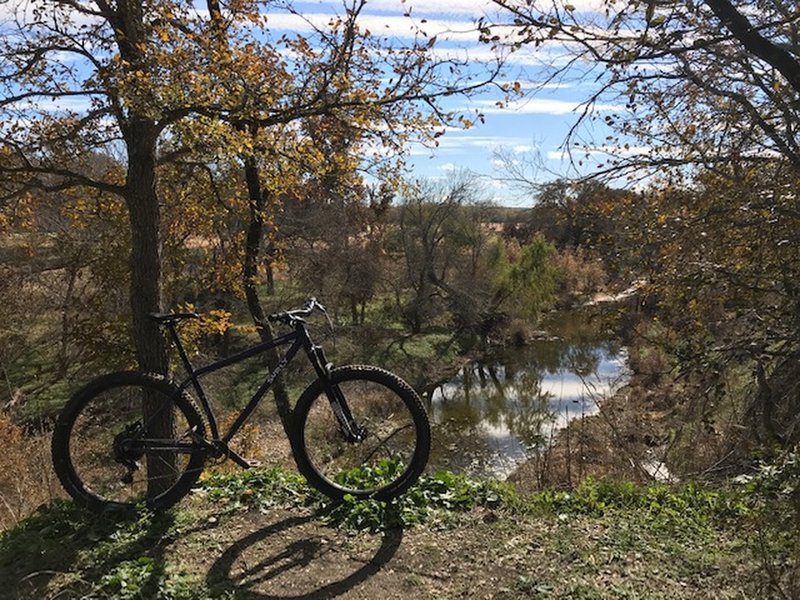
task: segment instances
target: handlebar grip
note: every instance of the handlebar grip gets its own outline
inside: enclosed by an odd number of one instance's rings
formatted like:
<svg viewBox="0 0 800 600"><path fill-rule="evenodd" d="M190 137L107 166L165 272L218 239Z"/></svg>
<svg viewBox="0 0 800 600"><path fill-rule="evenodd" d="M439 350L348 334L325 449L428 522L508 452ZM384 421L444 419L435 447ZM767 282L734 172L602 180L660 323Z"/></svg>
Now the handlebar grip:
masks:
<svg viewBox="0 0 800 600"><path fill-rule="evenodd" d="M317 309L321 310L324 314L325 309L316 299L315 297L310 297L305 303L303 309L298 309L273 313L267 316L267 320L271 322L281 322L289 324L295 320L302 320L302 318L310 315Z"/></svg>

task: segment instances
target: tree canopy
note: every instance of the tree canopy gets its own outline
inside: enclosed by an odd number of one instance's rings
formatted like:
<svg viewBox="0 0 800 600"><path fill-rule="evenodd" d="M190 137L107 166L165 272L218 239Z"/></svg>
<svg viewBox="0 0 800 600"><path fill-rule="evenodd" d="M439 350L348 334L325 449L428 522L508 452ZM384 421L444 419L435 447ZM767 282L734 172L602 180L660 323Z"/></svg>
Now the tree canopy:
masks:
<svg viewBox="0 0 800 600"><path fill-rule="evenodd" d="M522 2L515 0L495 0L508 17L502 24L512 31L504 39L514 47L530 44L549 48L558 47L568 59L554 62L550 76L557 79L572 68L599 82L596 90L588 97L582 119L602 119L617 131L617 137L603 141L605 147L621 146L602 167L600 172L640 176L642 167L680 167L686 165L742 169L755 162L768 162L779 156L796 169L800 166L797 130L800 83L800 18L794 2L771 0L756 3L710 0L703 2L607 1L596 11L567 2ZM601 115L591 109L601 98L607 105L618 105L619 111ZM631 152L627 147L635 139L646 145L647 152ZM491 35L495 28L487 27L485 35Z"/></svg>

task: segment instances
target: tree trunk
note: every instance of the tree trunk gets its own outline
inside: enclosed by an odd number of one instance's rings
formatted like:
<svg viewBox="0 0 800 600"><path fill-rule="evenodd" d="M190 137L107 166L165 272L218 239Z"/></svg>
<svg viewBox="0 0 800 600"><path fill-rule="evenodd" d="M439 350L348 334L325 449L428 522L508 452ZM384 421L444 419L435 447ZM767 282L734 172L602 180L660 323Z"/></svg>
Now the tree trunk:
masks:
<svg viewBox="0 0 800 600"><path fill-rule="evenodd" d="M158 325L148 318L148 313L160 311L161 298L160 214L156 189L156 127L152 121L142 120L131 125L127 131L128 153L128 168L125 198L129 214L131 238L130 271L130 300L132 319L132 336L139 368L143 371L164 374L169 370L166 346ZM148 455L148 493L154 495L163 492L174 482L176 475L176 456L169 454ZM174 428L174 410L165 410L157 400L143 397L143 418L150 426L150 434L156 437L171 438Z"/></svg>
<svg viewBox="0 0 800 600"><path fill-rule="evenodd" d="M272 257L270 256L267 263L266 268L266 292L268 296L275 296L274 270Z"/></svg>
<svg viewBox="0 0 800 600"><path fill-rule="evenodd" d="M245 176L248 192L250 215L250 221L247 232L243 270L244 287L247 305L257 331L262 341L267 342L274 340L272 328L267 320L259 298L257 284L259 259L261 258L261 242L264 231L264 215L265 201L260 182L258 167L253 157L245 160ZM291 409L283 375L280 374L273 383L273 394L282 425L288 436L290 430ZM225 24L218 0L206 0L215 33L224 44L227 52L229 43ZM269 252L267 271L267 294L274 295L274 283L272 265L272 252ZM276 349L266 353L268 369L274 370L279 362L279 355ZM251 131L255 135L259 130L255 125ZM240 124L241 128L245 128L246 124Z"/></svg>
<svg viewBox="0 0 800 600"><path fill-rule="evenodd" d="M68 277L67 288L61 308L61 337L58 356L59 370L59 375L64 378L67 375L70 363L69 356L69 343L71 324L70 314L76 282L80 272L80 260L76 258L71 263L67 265L66 272Z"/></svg>
<svg viewBox="0 0 800 600"><path fill-rule="evenodd" d="M257 284L258 278L258 263L261 252L261 242L264 231L264 217L265 199L261 188L258 167L253 159L248 159L245 163L245 177L248 190L250 213L250 222L248 226L243 269L244 287L247 305L256 328L262 341L267 342L274 340L273 331L267 319L260 301ZM284 429L288 435L291 423L291 409L284 378L282 374L277 377L273 385L273 392L279 416ZM280 359L277 350L267 351L267 362L270 369L275 369Z"/></svg>
<svg viewBox="0 0 800 600"><path fill-rule="evenodd" d="M760 431L756 430L771 443L786 447L796 444L800 439L800 351L794 350L774 360L771 364L765 364L761 359L756 366L756 376L757 390L751 401L755 414L760 415Z"/></svg>

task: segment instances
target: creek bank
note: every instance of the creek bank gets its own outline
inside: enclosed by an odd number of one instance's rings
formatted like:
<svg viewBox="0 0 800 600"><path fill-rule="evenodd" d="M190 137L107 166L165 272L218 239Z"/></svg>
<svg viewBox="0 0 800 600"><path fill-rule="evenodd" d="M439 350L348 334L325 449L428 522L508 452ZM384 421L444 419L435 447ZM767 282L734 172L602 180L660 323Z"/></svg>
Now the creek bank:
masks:
<svg viewBox="0 0 800 600"><path fill-rule="evenodd" d="M642 394L636 382L628 382L625 386L602 400L596 413L573 421L561 430L550 445L535 452L507 478L522 492L531 493L551 488L572 489L587 477L644 483L656 481L676 481L676 477L670 472L665 460L670 445L664 443L664 432L669 410L659 406L653 394Z"/></svg>

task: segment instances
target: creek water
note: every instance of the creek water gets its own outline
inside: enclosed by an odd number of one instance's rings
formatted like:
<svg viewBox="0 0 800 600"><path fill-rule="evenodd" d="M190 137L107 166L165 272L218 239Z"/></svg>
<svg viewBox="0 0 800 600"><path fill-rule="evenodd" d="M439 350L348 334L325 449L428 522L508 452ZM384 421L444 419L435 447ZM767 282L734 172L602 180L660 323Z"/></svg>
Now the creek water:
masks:
<svg viewBox="0 0 800 600"><path fill-rule="evenodd" d="M535 451L551 444L558 431L572 420L598 413L600 400L626 379L626 353L620 342L595 319L581 310L551 316L545 324L546 332L524 346L494 350L464 367L450 380L435 387L426 394L433 427L432 467L503 479Z"/></svg>

